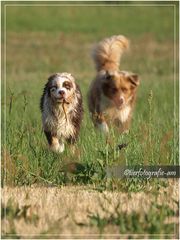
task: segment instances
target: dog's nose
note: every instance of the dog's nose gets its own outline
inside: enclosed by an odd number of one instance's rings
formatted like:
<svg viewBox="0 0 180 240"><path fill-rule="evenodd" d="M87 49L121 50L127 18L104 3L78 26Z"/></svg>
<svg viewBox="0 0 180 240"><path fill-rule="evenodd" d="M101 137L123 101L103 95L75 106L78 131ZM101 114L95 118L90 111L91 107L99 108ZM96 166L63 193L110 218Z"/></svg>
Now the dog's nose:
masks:
<svg viewBox="0 0 180 240"><path fill-rule="evenodd" d="M124 98L122 97L120 97L119 102L121 104L125 103L124 102Z"/></svg>
<svg viewBox="0 0 180 240"><path fill-rule="evenodd" d="M64 96L65 92L64 90L59 90L59 92L58 93L62 96Z"/></svg>

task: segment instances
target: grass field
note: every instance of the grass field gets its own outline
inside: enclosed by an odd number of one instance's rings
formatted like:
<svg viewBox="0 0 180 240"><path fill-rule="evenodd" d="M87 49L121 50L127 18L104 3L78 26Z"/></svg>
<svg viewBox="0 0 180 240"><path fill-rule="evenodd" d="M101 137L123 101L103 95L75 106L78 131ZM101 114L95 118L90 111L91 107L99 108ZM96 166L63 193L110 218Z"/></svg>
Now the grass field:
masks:
<svg viewBox="0 0 180 240"><path fill-rule="evenodd" d="M174 19L174 8L165 6L113 6L109 4L105 6L51 6L47 7L29 6L6 6L6 15L3 11L3 16L6 16L5 33L2 40L5 57L4 81L2 83L2 117L6 120L1 122L3 126L2 139L2 152L5 159L2 163L2 185L14 187L25 185L31 186L35 184L39 186L49 185L58 187L84 185L100 192L106 190L111 191L115 190L128 192L149 191L149 183L157 195L159 187L168 186L167 181L130 179L125 180L107 179L105 170L106 166L113 166L117 164L125 164L129 166L138 165L171 165L178 164L178 82L177 55L178 43L174 36L174 31L177 37L178 21L178 10ZM135 72L139 74L141 81L132 125L129 133L125 135L119 135L112 129L108 140L94 129L88 113L86 97L89 85L95 75L95 69L90 54L93 44L105 37L121 33L131 40L131 49L122 57L121 69ZM39 103L44 85L49 75L55 72L65 72L71 72L75 77L81 88L84 100L84 118L79 139L76 145L76 150L74 155L67 150L62 154L56 154L49 151L42 129ZM73 174L68 172L72 162L79 164ZM128 143L127 147L117 152L117 144ZM172 228L164 228L164 233L174 233ZM144 233L152 233L147 227ZM125 234L132 230L125 228ZM176 28L173 26L176 19Z"/></svg>

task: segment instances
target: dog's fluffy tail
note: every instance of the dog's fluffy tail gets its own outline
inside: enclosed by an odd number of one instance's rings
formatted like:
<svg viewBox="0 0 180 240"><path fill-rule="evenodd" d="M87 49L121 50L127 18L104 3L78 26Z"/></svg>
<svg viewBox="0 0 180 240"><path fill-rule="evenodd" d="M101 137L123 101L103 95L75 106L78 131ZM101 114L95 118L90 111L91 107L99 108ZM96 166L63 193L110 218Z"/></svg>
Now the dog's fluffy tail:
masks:
<svg viewBox="0 0 180 240"><path fill-rule="evenodd" d="M111 70L118 70L119 68L120 61L123 51L129 47L129 42L127 38L121 35L117 35L109 38L106 38L97 44L93 50L93 51L92 55L96 65L97 71L104 70L106 71Z"/></svg>

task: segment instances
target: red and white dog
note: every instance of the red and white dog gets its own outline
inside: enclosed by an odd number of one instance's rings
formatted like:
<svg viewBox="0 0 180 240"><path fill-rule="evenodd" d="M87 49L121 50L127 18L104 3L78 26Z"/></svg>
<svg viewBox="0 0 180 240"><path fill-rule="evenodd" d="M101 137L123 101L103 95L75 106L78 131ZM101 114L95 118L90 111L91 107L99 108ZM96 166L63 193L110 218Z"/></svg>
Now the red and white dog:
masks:
<svg viewBox="0 0 180 240"><path fill-rule="evenodd" d="M103 40L95 46L93 53L93 58L95 62L97 71L97 75L95 79L92 83L89 92L88 98L88 102L89 110L92 116L92 119L96 127L106 133L109 131L109 125L111 124L116 125L121 132L128 130L132 116L133 109L136 97L137 88L139 84L139 80L138 75L130 72L124 71L119 71L119 65L122 54L124 50L128 48L130 42L124 36L120 35L107 38Z"/></svg>

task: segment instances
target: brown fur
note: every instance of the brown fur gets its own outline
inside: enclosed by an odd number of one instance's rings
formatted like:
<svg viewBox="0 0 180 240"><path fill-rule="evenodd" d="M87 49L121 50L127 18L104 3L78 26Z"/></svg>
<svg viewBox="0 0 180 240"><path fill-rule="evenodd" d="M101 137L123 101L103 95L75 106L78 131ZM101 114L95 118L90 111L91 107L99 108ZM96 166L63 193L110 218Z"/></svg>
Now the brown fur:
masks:
<svg viewBox="0 0 180 240"><path fill-rule="evenodd" d="M96 46L93 53L93 57L96 65L97 71L97 75L95 79L92 83L89 92L88 101L89 109L91 113L93 121L96 127L101 125L99 124L104 124L108 127L109 123L115 125L122 131L128 130L130 124L134 103L135 103L137 86L139 85L139 80L137 75L133 73L123 71L119 71L119 65L122 54L124 49L128 47L128 40L124 36L118 35L120 36L114 36L110 38L105 39L98 44Z"/></svg>

